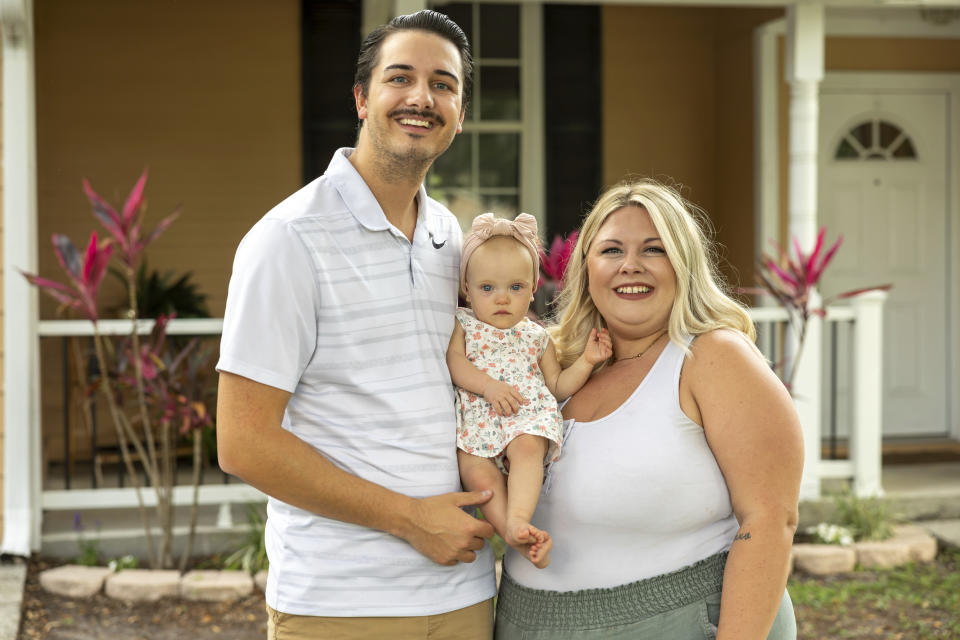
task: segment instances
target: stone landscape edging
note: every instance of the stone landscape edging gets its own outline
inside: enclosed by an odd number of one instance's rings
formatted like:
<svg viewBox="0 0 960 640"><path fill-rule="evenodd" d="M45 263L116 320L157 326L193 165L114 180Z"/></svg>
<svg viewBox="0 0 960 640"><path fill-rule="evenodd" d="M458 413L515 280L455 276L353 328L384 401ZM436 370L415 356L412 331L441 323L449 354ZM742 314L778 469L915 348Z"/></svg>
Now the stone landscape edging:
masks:
<svg viewBox="0 0 960 640"><path fill-rule="evenodd" d="M90 567L78 565L65 565L39 573L39 580L42 587L50 593L73 598L88 597L103 591L108 597L127 602L150 602L165 597L177 597L191 601L223 602L236 600L247 596L257 588L264 591L267 571L262 571L252 577L244 571L194 570L181 575L175 570L130 569L113 572L105 567Z"/></svg>
<svg viewBox="0 0 960 640"><path fill-rule="evenodd" d="M851 572L857 565L869 569L885 569L904 565L913 562L927 563L933 561L937 551L937 541L932 535L914 525L907 524L893 527L894 535L887 540L857 542L850 545L799 543L793 545L791 553L794 570L805 573L820 576Z"/></svg>
<svg viewBox="0 0 960 640"><path fill-rule="evenodd" d="M242 571L194 570L181 575L176 571L133 569L113 573L109 568L66 565L40 573L40 585L49 592L66 597L88 597L102 591L112 598L125 601L154 601L164 597L176 597L196 601L232 601L249 595L256 588L265 592L267 571L260 571L253 577ZM894 527L894 537L878 542L859 542L848 545L795 543L791 551L791 571L820 576L851 572L856 567L884 569L915 562L927 563L933 561L937 551L937 541L933 536L916 526L907 524Z"/></svg>

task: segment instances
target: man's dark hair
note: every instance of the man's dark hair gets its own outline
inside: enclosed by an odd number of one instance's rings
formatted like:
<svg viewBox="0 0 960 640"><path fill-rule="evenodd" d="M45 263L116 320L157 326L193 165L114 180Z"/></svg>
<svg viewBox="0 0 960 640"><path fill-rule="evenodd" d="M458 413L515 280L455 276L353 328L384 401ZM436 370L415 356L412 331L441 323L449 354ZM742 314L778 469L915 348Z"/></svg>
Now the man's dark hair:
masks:
<svg viewBox="0 0 960 640"><path fill-rule="evenodd" d="M357 61L354 87L361 86L361 95L367 96L372 72L378 61L379 50L385 39L390 35L401 31L418 30L435 34L446 39L456 46L460 54L462 70L462 104L464 109L468 105L471 96L473 80L473 62L469 41L461 28L446 15L432 10L422 10L415 13L397 16L387 23L376 28L366 37L361 45Z"/></svg>

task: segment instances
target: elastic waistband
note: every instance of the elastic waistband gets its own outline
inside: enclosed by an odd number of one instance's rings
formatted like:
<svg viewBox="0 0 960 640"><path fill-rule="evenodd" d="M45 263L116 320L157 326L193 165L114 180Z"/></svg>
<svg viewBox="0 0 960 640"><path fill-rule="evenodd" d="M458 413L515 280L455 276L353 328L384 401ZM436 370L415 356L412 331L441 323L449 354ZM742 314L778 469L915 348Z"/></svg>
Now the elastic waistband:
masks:
<svg viewBox="0 0 960 640"><path fill-rule="evenodd" d="M527 627L533 626L540 629L571 630L591 629L638 622L644 619L691 604L721 590L727 552L721 552L675 572L646 579L612 588L562 592L532 589L516 584L505 571L502 576L498 598L497 615Z"/></svg>

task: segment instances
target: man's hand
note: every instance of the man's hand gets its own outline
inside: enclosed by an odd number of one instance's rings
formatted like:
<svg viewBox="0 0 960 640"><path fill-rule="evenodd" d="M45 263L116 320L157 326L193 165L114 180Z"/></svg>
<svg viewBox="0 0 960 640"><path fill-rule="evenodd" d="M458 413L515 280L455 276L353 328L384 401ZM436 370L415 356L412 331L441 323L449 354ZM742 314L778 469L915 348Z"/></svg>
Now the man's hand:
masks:
<svg viewBox="0 0 960 640"><path fill-rule="evenodd" d="M450 493L413 500L412 519L409 530L399 534L419 552L441 565L451 566L461 562L469 563L475 561L477 551L483 548L485 541L494 535L493 526L468 514L460 507L483 504L491 498L492 491Z"/></svg>
<svg viewBox="0 0 960 640"><path fill-rule="evenodd" d="M517 388L507 383L490 378L489 382L484 386L483 395L484 399L490 403L498 416L511 416L518 412L520 406L527 403L527 401Z"/></svg>
<svg viewBox="0 0 960 640"><path fill-rule="evenodd" d="M605 361L613 355L612 342L607 329L604 328L598 331L592 328L583 355L584 359L591 365L595 365Z"/></svg>

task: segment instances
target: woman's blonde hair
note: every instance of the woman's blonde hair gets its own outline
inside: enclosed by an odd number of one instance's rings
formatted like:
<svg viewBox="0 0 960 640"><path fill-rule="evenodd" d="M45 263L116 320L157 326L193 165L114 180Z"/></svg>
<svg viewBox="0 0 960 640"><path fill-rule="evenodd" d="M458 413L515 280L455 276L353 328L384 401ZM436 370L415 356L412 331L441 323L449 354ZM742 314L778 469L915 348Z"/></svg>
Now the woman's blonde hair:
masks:
<svg viewBox="0 0 960 640"><path fill-rule="evenodd" d="M648 212L676 275L675 297L668 324L670 339L687 351L686 336L695 336L721 327L741 332L752 345L756 337L755 327L746 310L725 292L725 283L717 272L714 246L704 229L710 226L703 212L683 199L675 189L650 179L631 179L612 187L601 195L584 221L574 250L567 267L564 287L558 298L556 317L558 324L551 328L551 335L562 366L569 366L584 350L591 329L606 326L589 293L586 255L601 226L611 214L626 206L641 207Z"/></svg>

